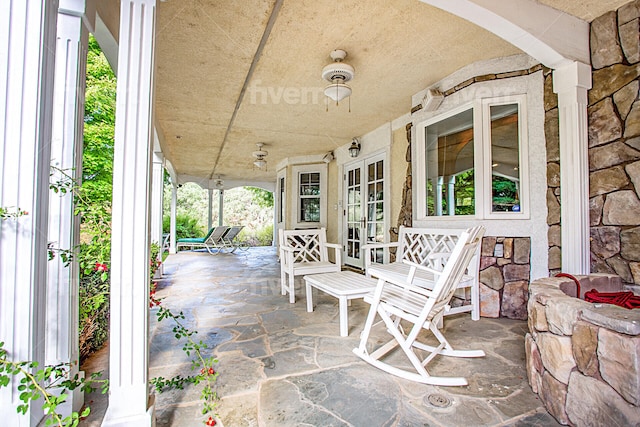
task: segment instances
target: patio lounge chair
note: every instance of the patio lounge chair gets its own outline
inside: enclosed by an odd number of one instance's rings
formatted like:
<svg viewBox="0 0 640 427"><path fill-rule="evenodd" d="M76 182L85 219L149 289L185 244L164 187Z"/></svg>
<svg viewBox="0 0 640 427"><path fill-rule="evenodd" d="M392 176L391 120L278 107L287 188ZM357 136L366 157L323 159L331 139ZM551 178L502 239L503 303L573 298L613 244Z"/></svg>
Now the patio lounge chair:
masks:
<svg viewBox="0 0 640 427"><path fill-rule="evenodd" d="M214 253L213 249L218 249L218 253L223 246L222 240L227 232L229 231L230 227L226 226L218 226L212 228L206 236L202 238L186 238L178 239L177 244L177 248L184 247L192 247L190 248L205 247L210 254Z"/></svg>
<svg viewBox="0 0 640 427"><path fill-rule="evenodd" d="M243 242L238 241L237 237L240 232L245 226L232 226L228 231L222 238L222 244L225 249L230 249L230 253L232 253L239 248L247 249L247 245Z"/></svg>
<svg viewBox="0 0 640 427"><path fill-rule="evenodd" d="M438 355L457 357L482 357L486 354L481 350L454 350L437 326L445 312L449 310L450 301L481 240L484 231L483 227L475 227L462 233L441 271L406 260L402 261L410 267L408 274L400 281L397 274L379 272L376 290L363 298L371 305L359 346L353 350L356 355L376 367L399 377L421 383L444 386L458 386L467 385L466 379L461 377L441 377L431 376L425 366ZM381 317L388 333L392 336L391 340L371 352L366 348L377 314ZM411 363L415 372L394 366L382 360L389 352L399 346ZM438 277L432 290L422 287L414 280L417 271L427 271ZM423 329L428 329L439 342L437 347L432 346L416 341ZM422 351L428 354L421 360ZM422 350L418 354L415 349Z"/></svg>

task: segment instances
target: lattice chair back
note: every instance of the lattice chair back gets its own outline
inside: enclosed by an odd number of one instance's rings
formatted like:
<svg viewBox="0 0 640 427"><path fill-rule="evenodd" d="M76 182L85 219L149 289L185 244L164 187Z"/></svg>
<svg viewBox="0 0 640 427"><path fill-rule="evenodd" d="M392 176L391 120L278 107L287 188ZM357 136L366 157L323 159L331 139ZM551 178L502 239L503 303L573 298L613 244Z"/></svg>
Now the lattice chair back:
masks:
<svg viewBox="0 0 640 427"><path fill-rule="evenodd" d="M399 238L403 242L399 246L403 252L398 255L398 260L405 260L432 268L440 270L444 267L445 259L432 255L439 254L450 254L453 250L458 240L459 236L451 234L451 230L447 229L429 229L429 233L425 233L424 229L416 228L409 228L401 227L399 234Z"/></svg>
<svg viewBox="0 0 640 427"><path fill-rule="evenodd" d="M457 243L451 251L450 256L445 264L441 274L433 289L434 300L427 320L433 319L435 317L444 313L445 309L448 310L450 302L456 290L458 285L466 271L481 241L484 231L483 226L477 226L467 230L460 235Z"/></svg>
<svg viewBox="0 0 640 427"><path fill-rule="evenodd" d="M326 245L326 231L324 227L319 229L305 230L283 230L282 235L284 245L294 248L293 263L303 263L328 261L328 253Z"/></svg>

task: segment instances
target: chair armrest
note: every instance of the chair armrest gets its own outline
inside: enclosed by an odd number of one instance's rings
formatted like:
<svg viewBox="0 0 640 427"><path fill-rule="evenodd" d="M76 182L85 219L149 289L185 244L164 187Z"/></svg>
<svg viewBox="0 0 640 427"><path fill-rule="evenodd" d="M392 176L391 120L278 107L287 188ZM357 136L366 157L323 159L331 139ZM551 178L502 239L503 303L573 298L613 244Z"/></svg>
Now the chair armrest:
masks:
<svg viewBox="0 0 640 427"><path fill-rule="evenodd" d="M378 277L378 286L383 283L382 288L385 283L391 284L404 289L424 296L430 297L434 296L433 295L432 291L423 287L414 285L407 281L399 280L399 276L396 274L388 274L385 272L378 272L380 273L375 275ZM404 276L407 278L409 276Z"/></svg>
<svg viewBox="0 0 640 427"><path fill-rule="evenodd" d="M365 273L372 264L371 259L371 249L382 249L387 251L391 248L400 246L398 242L391 242L387 243L368 243L360 247L364 252L364 265Z"/></svg>
<svg viewBox="0 0 640 427"><path fill-rule="evenodd" d="M402 261L403 263L420 270L426 271L438 276L442 274L442 271L437 270L417 263L404 259Z"/></svg>
<svg viewBox="0 0 640 427"><path fill-rule="evenodd" d="M292 247L284 245L280 245L280 250L287 252L295 252L295 249Z"/></svg>
<svg viewBox="0 0 640 427"><path fill-rule="evenodd" d="M335 261L336 265L342 266L342 261L341 257L342 253L342 245L334 243L325 243L326 247L334 249Z"/></svg>

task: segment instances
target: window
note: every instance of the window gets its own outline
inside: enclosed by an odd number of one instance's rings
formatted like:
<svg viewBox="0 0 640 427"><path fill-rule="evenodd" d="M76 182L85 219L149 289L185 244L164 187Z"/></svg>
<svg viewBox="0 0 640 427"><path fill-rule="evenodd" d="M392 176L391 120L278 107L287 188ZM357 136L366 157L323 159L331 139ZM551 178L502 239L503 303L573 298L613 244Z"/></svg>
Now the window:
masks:
<svg viewBox="0 0 640 427"><path fill-rule="evenodd" d="M291 181L288 185L291 190L292 198L292 204L291 209L293 213L291 217L292 223L287 225L288 228L307 228L326 227L327 205L327 163L321 163L319 164L293 165L291 169Z"/></svg>
<svg viewBox="0 0 640 427"><path fill-rule="evenodd" d="M320 222L320 172L302 172L299 176L299 188L300 208L298 221L302 223L307 222Z"/></svg>
<svg viewBox="0 0 640 427"><path fill-rule="evenodd" d="M473 109L469 109L430 125L425 128L426 162L426 172L427 216L471 215L475 214L474 161L474 144Z"/></svg>
<svg viewBox="0 0 640 427"><path fill-rule="evenodd" d="M524 110L525 96L519 95L495 99L484 99L473 104L464 106L418 125L418 199L418 217L425 218L471 216L478 218L527 218L527 161L526 127Z"/></svg>
<svg viewBox="0 0 640 427"><path fill-rule="evenodd" d="M278 181L279 186L278 191L279 196L278 199L278 223L284 222L286 216L285 189L285 177L280 177Z"/></svg>
<svg viewBox="0 0 640 427"><path fill-rule="evenodd" d="M489 156L491 167L490 187L492 196L491 205L491 212L520 212L521 207L519 202L520 180L519 137L519 121L518 104L505 104L503 105L489 105L490 125L490 151Z"/></svg>

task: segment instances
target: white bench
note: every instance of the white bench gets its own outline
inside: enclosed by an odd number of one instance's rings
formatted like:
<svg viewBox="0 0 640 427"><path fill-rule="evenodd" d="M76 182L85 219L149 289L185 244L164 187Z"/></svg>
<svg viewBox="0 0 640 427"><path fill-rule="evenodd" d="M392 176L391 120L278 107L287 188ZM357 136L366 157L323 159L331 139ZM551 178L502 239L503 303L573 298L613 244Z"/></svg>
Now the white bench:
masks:
<svg viewBox="0 0 640 427"><path fill-rule="evenodd" d="M377 277L376 270L385 274L393 274L399 277L407 277L409 267L401 261L406 260L438 270L446 263L447 257L454 248L459 236L465 229L414 228L401 226L398 235L398 242L384 243L376 243L363 245L365 260L365 271L367 276ZM472 320L479 320L480 316L479 293L479 265L481 245L480 244L459 285L456 296L466 301L466 288L470 288L470 303L450 308L448 315L463 312L471 312ZM424 287L431 289L435 278L421 272L416 275L417 283ZM382 254L393 247L397 248L395 262L384 264L375 261L388 258L388 254Z"/></svg>
<svg viewBox="0 0 640 427"><path fill-rule="evenodd" d="M313 312L312 287L320 290L334 297L338 298L339 302L340 332L340 336L348 336L348 308L349 300L357 298L362 298L367 294L374 291L376 287L377 280L349 271L309 275L304 276L306 286L307 312Z"/></svg>

